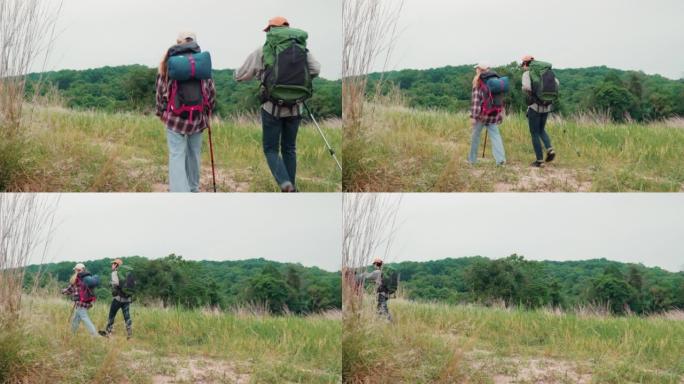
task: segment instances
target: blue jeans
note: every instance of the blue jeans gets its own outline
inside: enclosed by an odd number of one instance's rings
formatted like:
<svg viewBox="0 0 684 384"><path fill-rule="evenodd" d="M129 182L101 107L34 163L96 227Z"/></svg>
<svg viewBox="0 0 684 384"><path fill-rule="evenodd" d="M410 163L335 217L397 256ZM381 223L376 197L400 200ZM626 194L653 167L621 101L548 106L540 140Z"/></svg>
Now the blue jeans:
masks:
<svg viewBox="0 0 684 384"><path fill-rule="evenodd" d="M296 155L296 142L298 130L301 120L301 116L291 117L275 117L262 108L261 111L263 134L262 143L264 152L268 165L273 176L281 189L289 185L291 185L296 188L296 183L295 179L296 175L297 160Z"/></svg>
<svg viewBox="0 0 684 384"><path fill-rule="evenodd" d="M547 150L551 149L552 145L549 137L545 129L546 122L548 117L548 113L539 113L528 107L527 115L529 128L533 146L537 161L544 161L542 146L542 143Z"/></svg>
<svg viewBox="0 0 684 384"><path fill-rule="evenodd" d="M202 133L200 132L190 135L185 135L177 133L167 128L167 139L169 151L169 188L170 192L199 192L202 137Z"/></svg>
<svg viewBox="0 0 684 384"><path fill-rule="evenodd" d="M471 148L468 160L471 164L476 164L478 155L480 138L482 129L486 127L488 132L489 138L491 142L493 155L497 164L502 164L506 161L504 148L502 139L497 124L492 124L486 125L478 121L476 121L472 129Z"/></svg>
<svg viewBox="0 0 684 384"><path fill-rule="evenodd" d="M74 316L71 323L72 331L74 334L77 331L81 320L90 334L96 337L98 334L94 325L89 316L86 308L76 307L74 311Z"/></svg>

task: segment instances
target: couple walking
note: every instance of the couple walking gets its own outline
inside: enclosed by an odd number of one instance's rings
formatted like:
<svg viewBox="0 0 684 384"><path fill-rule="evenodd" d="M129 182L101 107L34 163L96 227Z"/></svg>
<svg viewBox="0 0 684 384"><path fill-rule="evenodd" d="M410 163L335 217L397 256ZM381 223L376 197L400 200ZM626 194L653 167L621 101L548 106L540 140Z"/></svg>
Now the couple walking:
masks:
<svg viewBox="0 0 684 384"><path fill-rule="evenodd" d="M94 290L99 284L99 276L91 274L83 263L77 263L73 269L74 272L69 281L69 286L62 290L62 294L70 296L73 303L73 315L71 319L72 332L76 334L81 321L91 335L97 336L98 332L89 316L88 311L96 301ZM123 315L128 339L132 338L132 321L130 315L130 304L132 300L131 292L127 289L131 286L132 275L122 273L120 268L124 261L117 258L111 262L111 286L113 298L110 307L107 324L104 331L99 331L99 335L108 337L112 332L116 315L120 309Z"/></svg>
<svg viewBox="0 0 684 384"><path fill-rule="evenodd" d="M294 28L290 29L288 20L283 17L273 17L264 30L267 34L267 44L254 51L234 74L236 82L247 81L257 78L261 81L261 98L262 146L270 171L282 192L297 192L296 175L297 167L296 144L298 130L301 120L302 102L311 95L311 80L320 73L320 65L306 49L307 33ZM198 192L200 185L200 158L202 142L202 132L209 127L211 115L216 106L216 88L211 76L210 58L204 60L209 62L208 75L202 78L203 59L197 55L201 53L196 36L193 32L181 32L176 39L176 44L168 49L159 67L156 83L156 113L165 125L169 154L169 191L174 192ZM192 74L192 78L178 81L171 72L170 61L178 57L187 57L189 62L185 65Z"/></svg>
<svg viewBox="0 0 684 384"><path fill-rule="evenodd" d="M523 70L522 81L522 89L528 105L526 114L533 147L536 158L530 165L534 167L543 167L545 162L550 162L554 160L555 154L550 138L545 128L548 115L554 108L553 97L544 97L545 86L550 89L555 87L555 93L557 98L558 81L550 70L550 64L539 62L541 68L548 66L548 72L550 77L544 78L545 71L541 76L535 76L531 71L531 67L537 64L533 56L524 56L521 65ZM486 128L490 138L493 155L497 165L504 165L506 161L504 145L498 127L503 121L505 110L502 103L497 107L492 105L492 93L487 84L489 79L499 77L485 64L478 64L475 68L476 72L472 85L472 92L470 114L472 126L471 148L468 158L469 164L476 164L478 153L481 131ZM542 143L546 151L546 158L542 147Z"/></svg>

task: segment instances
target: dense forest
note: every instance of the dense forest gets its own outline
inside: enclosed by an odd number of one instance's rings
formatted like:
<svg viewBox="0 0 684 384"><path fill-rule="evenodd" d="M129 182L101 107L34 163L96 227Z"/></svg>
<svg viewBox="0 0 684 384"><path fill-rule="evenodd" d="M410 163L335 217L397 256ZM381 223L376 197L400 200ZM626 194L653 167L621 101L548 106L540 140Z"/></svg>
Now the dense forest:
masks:
<svg viewBox="0 0 684 384"><path fill-rule="evenodd" d="M677 308L684 308L684 272L672 273L659 268L649 268L639 264L628 264L602 259L579 261L531 261L515 254L505 258L492 260L481 256L423 262L403 262L390 265L400 273L401 287L408 298L416 300L433 300L454 303L486 303L503 302L507 305L534 308L544 306L554 306L569 309L584 305L603 305L615 313L633 312L638 313L655 313Z"/></svg>
<svg viewBox="0 0 684 384"><path fill-rule="evenodd" d="M137 256L125 257L123 268L132 271L137 281L135 300L140 301L159 301L165 306L177 305L190 308L209 306L227 309L244 304L265 305L273 314L288 311L301 314L341 308L341 285L339 273L325 271L315 267L304 267L298 264L282 263L260 259L233 261L190 261L172 254L164 258L153 259ZM66 285L73 271L74 261L27 266L24 285L28 289L34 286L36 273L40 270L38 286L49 286L55 282ZM111 258L84 262L88 271L101 277L101 286L95 290L99 300L111 300L109 287Z"/></svg>
<svg viewBox="0 0 684 384"><path fill-rule="evenodd" d="M615 122L630 119L641 121L657 120L674 116L684 116L684 79L673 80L657 75L647 75L642 72L618 70L603 66L573 69L554 69L560 84L560 94L559 111L563 114L574 114L580 112L596 112L610 116ZM398 88L411 107L440 109L455 112L469 109L474 70L472 66L463 65L421 70L410 69L372 74L368 86L368 92L375 90L380 79L384 79L383 92ZM521 88L522 71L517 62L504 66L492 69L502 76L508 76L511 80L511 91L506 97L506 105L509 112L523 112L527 106Z"/></svg>
<svg viewBox="0 0 684 384"><path fill-rule="evenodd" d="M67 107L77 109L94 109L112 112L132 111L146 113L154 113L155 103L155 93L156 69L140 65L131 65L127 66L107 67L84 70L67 70L30 74L26 93L27 97L32 97L37 90L42 94L56 89L64 99ZM234 71L230 69L213 70L213 77L217 91L217 106L216 113L224 117L257 111L259 106L258 95L259 81L237 83L233 78ZM324 117L341 117L341 82L317 78L314 81L314 95L308 103L314 114Z"/></svg>

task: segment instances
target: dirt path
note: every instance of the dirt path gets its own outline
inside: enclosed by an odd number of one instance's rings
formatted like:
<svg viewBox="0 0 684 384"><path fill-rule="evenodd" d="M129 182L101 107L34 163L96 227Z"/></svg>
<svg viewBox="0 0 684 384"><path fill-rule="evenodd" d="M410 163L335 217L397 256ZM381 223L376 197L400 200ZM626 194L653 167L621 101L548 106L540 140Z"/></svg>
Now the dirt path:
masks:
<svg viewBox="0 0 684 384"><path fill-rule="evenodd" d="M474 350L466 354L466 358L470 362L472 367L478 370L488 372L494 384L511 384L520 383L553 384L561 383L588 384L592 381L591 369L574 362L549 358L518 358L514 357L508 358L496 357L490 351Z"/></svg>
<svg viewBox="0 0 684 384"><path fill-rule="evenodd" d="M240 364L231 361L201 356L184 357L180 356L161 356L144 349L133 349L124 354L132 369L145 372L150 375L153 384L195 383L200 384L215 384L224 383L245 384L250 382L249 367L245 364Z"/></svg>
<svg viewBox="0 0 684 384"><path fill-rule="evenodd" d="M528 191L543 192L556 192L560 191L571 192L587 192L591 191L592 183L584 178L580 171L574 171L566 169L549 166L543 168L525 167L514 165L507 165L508 169L513 171L517 176L516 181L512 182L498 182L494 184L494 192Z"/></svg>
<svg viewBox="0 0 684 384"><path fill-rule="evenodd" d="M192 383L201 384L226 383L245 384L250 381L250 376L245 373L239 373L240 369L234 364L229 362L204 358L168 358L167 363L176 368L175 374L158 374L152 377L152 384Z"/></svg>
<svg viewBox="0 0 684 384"><path fill-rule="evenodd" d="M248 182L236 181L235 174L233 171L227 171L217 168L216 171L216 176L217 192L248 192L250 186ZM213 185L211 168L204 168L200 176L200 192L213 192ZM168 192L168 184L156 183L152 185L152 192Z"/></svg>

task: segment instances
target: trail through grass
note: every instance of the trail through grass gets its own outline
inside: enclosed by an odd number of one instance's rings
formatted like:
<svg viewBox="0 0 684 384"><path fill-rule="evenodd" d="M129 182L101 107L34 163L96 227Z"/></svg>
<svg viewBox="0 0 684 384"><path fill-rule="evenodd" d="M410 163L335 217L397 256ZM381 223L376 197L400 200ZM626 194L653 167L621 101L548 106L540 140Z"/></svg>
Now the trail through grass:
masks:
<svg viewBox="0 0 684 384"><path fill-rule="evenodd" d="M24 173L9 189L26 191L166 191L168 186L167 147L165 128L158 118L151 116L76 111L53 107L36 107L27 115L25 124L29 139L27 143L30 147L23 156ZM212 129L219 191L230 192L260 191L264 192L279 191L271 175L262 150L261 125L257 119L243 118L215 122ZM300 191L341 191L341 175L314 126L307 123L300 127L298 138L298 183ZM201 191L211 191L211 167L207 135L205 132L202 153ZM340 122L328 121L321 126L334 148L341 148L341 129L337 128Z"/></svg>
<svg viewBox="0 0 684 384"><path fill-rule="evenodd" d="M535 158L525 115L508 116L500 127L507 158L507 166L497 167L492 158L490 141L488 141L485 160L481 158L484 133L481 138L478 164L472 167L466 160L470 150L471 128L468 115L434 111L427 111L371 104L366 111L363 135L349 140L345 137L344 189L350 191L518 191L609 191L613 192L636 191L684 191L684 164L681 160L684 149L684 129L680 122L644 124L605 124L597 122L550 118L546 126L558 156L542 170L528 166Z"/></svg>
<svg viewBox="0 0 684 384"><path fill-rule="evenodd" d="M341 321L336 314L302 317L288 316L276 317L194 311L177 309L145 308L133 304L131 308L134 332L134 339L126 340L122 317L117 319L112 338L91 337L82 325L76 336L72 335L69 322L70 304L63 300L30 299L25 302L23 312L25 324L22 340L23 357L15 371L20 373L18 380L30 378L31 383L257 383L336 383L340 381L340 357ZM89 313L98 330L104 328L109 304L98 302Z"/></svg>
<svg viewBox="0 0 684 384"><path fill-rule="evenodd" d="M661 383L680 384L684 378L684 322L665 318L613 317L587 316L542 310L534 311L485 308L476 306L453 306L442 304L424 304L400 300L390 300L390 310L395 318L393 324L383 320L373 314L372 300L366 300L366 310L356 322L345 317L343 341L343 357L351 359L343 363L344 381L350 383L622 383Z"/></svg>

